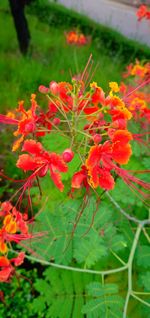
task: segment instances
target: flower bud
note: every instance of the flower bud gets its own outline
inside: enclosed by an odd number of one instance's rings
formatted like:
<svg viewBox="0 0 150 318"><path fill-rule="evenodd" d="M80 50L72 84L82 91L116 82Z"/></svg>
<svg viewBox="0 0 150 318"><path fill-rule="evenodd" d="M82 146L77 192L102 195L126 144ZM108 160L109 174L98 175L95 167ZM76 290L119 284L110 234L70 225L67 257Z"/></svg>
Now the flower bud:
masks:
<svg viewBox="0 0 150 318"><path fill-rule="evenodd" d="M58 94L59 84L58 86L57 82L53 81L52 82L51 81L49 85L51 93L55 95Z"/></svg>
<svg viewBox="0 0 150 318"><path fill-rule="evenodd" d="M63 159L65 162L69 162L73 159L74 155L74 154L71 149L69 149L69 148L65 150L62 155Z"/></svg>
<svg viewBox="0 0 150 318"><path fill-rule="evenodd" d="M47 94L49 92L49 88L45 87L44 85L40 85L39 88L39 92L45 94Z"/></svg>
<svg viewBox="0 0 150 318"><path fill-rule="evenodd" d="M102 138L103 137L99 134L96 134L93 136L93 140L95 144L99 144L101 142Z"/></svg>
<svg viewBox="0 0 150 318"><path fill-rule="evenodd" d="M58 118L54 118L53 120L53 124L57 126L58 125L60 124L61 120Z"/></svg>

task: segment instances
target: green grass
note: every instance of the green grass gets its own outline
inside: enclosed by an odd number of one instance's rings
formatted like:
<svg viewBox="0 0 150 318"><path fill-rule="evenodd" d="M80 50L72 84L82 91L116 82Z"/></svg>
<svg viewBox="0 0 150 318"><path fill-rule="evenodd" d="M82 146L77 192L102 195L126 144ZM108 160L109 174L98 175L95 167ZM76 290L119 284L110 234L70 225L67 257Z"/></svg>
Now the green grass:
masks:
<svg viewBox="0 0 150 318"><path fill-rule="evenodd" d="M0 54L0 112L2 113L6 112L10 109L16 108L18 100L22 99L29 100L31 93L38 91L38 86L41 84L48 85L50 81L70 81L72 75L82 72L91 53L93 56L94 66L98 65L95 73L93 79L95 81L105 89L108 89L108 81L120 81L122 71L124 70L124 66L118 56L111 57L106 55L103 48L99 49L95 46L94 41L84 47L78 47L68 46L65 41L64 33L65 29L60 29L40 22L38 18L34 16L28 15L28 19L31 36L30 56L24 57L19 52L16 34L12 18L8 8L8 3L3 0L0 5L0 15L1 13L0 26L1 33L0 42L1 49Z"/></svg>

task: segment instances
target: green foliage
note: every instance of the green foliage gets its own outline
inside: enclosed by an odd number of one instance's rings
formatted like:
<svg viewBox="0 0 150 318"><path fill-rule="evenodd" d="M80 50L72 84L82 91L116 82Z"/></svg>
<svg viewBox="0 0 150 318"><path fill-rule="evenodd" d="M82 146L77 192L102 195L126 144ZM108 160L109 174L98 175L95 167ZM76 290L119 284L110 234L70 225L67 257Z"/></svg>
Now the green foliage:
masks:
<svg viewBox="0 0 150 318"><path fill-rule="evenodd" d="M144 290L150 292L150 271L148 271L141 273L139 276L139 283L143 288L144 286Z"/></svg>
<svg viewBox="0 0 150 318"><path fill-rule="evenodd" d="M8 283L5 283L1 284L0 289L2 290L0 291L4 293L4 302L0 301L0 317L10 318L35 318L34 313L32 315L31 303L33 300L35 296L35 291L33 287L33 284L37 277L37 273L36 269L32 270L26 271L22 269L18 269L17 274L17 278L12 279L12 281L8 286ZM36 318L40 318L39 314Z"/></svg>
<svg viewBox="0 0 150 318"><path fill-rule="evenodd" d="M38 298L35 298L32 304L32 308L35 313L40 313L41 317L48 318L82 318L85 316L81 312L82 307L85 302L86 295L85 292L85 285L94 279L91 275L87 275L70 271L58 270L49 268L44 271L44 279L40 279L35 282L35 287L39 294Z"/></svg>
<svg viewBox="0 0 150 318"><path fill-rule="evenodd" d="M109 284L103 285L98 282L96 283L92 283L88 285L88 295L93 298L85 304L82 311L84 313L86 313L88 318L94 318L107 317L111 318L118 317L118 318L122 317L123 300L118 294L118 286L115 284Z"/></svg>
<svg viewBox="0 0 150 318"><path fill-rule="evenodd" d="M142 247L141 245L137 251L137 265L143 268L150 268L150 246L144 245L142 245Z"/></svg>
<svg viewBox="0 0 150 318"><path fill-rule="evenodd" d="M78 262L80 265L80 263L84 263L84 268L88 267L88 268L95 264L98 260L107 255L107 250L105 246L104 245L104 241L101 237L100 239L97 234L93 235L90 235L90 237L88 236L83 239L79 239L75 241L75 249L74 256Z"/></svg>
<svg viewBox="0 0 150 318"><path fill-rule="evenodd" d="M99 263L100 260L103 266L103 259L107 259L110 251L115 252L124 251L127 247L127 241L122 233L120 234L117 225L113 224L113 213L111 205L108 203L101 202L96 211L96 199L92 196L86 206L81 206L81 202L80 199L73 200L69 199L63 200L61 196L57 196L55 191L51 187L51 191L47 186L46 190L49 194L49 200L41 214L38 215L37 219L32 231L36 232L40 231L41 232L45 231L46 235L37 241L31 241L29 246L46 260L53 260L57 263L66 264L71 264L73 258L80 264L84 264L85 269ZM78 222L77 220L83 208L83 211ZM94 219L92 223L93 214L96 212ZM74 226L76 227L74 233L73 230Z"/></svg>
<svg viewBox="0 0 150 318"><path fill-rule="evenodd" d="M64 271L64 270L48 268L44 273L44 279L37 280L34 287L39 294L38 298L35 298L32 304L32 310L37 313L46 318L81 318L85 317L85 313L87 314L86 317L91 318L110 317L108 318L116 317L120 318L123 304L123 300L118 294L118 286L115 284L109 284L103 285L96 281L92 282L95 280L94 276L82 273L83 274L71 271Z"/></svg>

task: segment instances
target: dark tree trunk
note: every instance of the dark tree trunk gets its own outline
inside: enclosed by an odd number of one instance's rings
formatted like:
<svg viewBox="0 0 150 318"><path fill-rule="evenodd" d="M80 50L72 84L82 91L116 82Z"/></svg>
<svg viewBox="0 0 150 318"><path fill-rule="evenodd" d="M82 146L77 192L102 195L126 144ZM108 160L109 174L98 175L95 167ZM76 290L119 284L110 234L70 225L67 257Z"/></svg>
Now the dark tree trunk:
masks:
<svg viewBox="0 0 150 318"><path fill-rule="evenodd" d="M27 21L25 16L24 9L26 4L27 4L32 1L30 0L9 0L11 11L13 17L16 30L19 43L20 50L22 53L23 54L27 54L28 49L30 40L30 34Z"/></svg>

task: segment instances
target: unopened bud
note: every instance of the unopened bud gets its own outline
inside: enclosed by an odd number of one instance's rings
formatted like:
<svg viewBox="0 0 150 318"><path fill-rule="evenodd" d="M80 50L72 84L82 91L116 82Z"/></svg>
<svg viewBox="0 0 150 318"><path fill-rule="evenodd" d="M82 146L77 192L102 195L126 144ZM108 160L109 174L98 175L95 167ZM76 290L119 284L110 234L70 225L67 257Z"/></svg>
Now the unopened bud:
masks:
<svg viewBox="0 0 150 318"><path fill-rule="evenodd" d="M52 81L52 83L51 81L49 85L51 93L55 95L59 93L58 92L59 87L57 83L58 82Z"/></svg>
<svg viewBox="0 0 150 318"><path fill-rule="evenodd" d="M53 121L54 126L55 125L59 125L61 121L59 118L54 118Z"/></svg>
<svg viewBox="0 0 150 318"><path fill-rule="evenodd" d="M103 137L99 134L96 134L93 136L93 140L95 144L99 144L101 142L102 138Z"/></svg>
<svg viewBox="0 0 150 318"><path fill-rule="evenodd" d="M63 159L65 162L69 162L73 159L74 155L74 154L71 149L69 149L69 148L65 150L62 155Z"/></svg>
<svg viewBox="0 0 150 318"><path fill-rule="evenodd" d="M49 88L45 87L44 85L40 85L39 88L39 92L45 94L47 94L49 92Z"/></svg>

